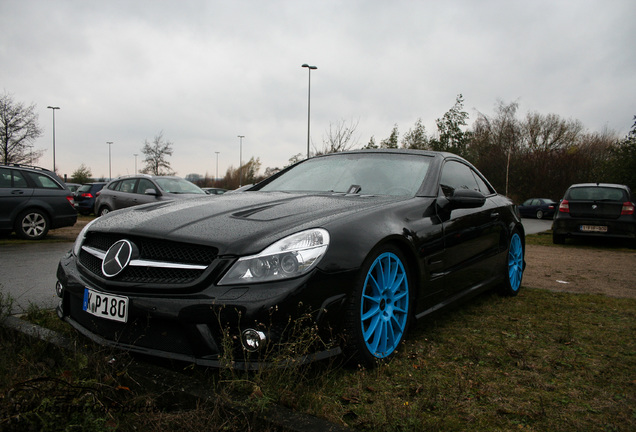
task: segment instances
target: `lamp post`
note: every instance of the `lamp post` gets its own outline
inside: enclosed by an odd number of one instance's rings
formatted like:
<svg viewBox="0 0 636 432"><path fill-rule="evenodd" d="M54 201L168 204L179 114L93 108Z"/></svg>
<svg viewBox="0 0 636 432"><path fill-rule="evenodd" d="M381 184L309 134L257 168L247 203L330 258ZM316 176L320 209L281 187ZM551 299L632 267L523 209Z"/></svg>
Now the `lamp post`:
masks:
<svg viewBox="0 0 636 432"><path fill-rule="evenodd" d="M218 163L219 153L221 152L216 151L216 167L215 184L218 179Z"/></svg>
<svg viewBox="0 0 636 432"><path fill-rule="evenodd" d="M238 136L240 139L240 151L239 178L239 187L243 186L242 185L242 139L246 136L239 135Z"/></svg>
<svg viewBox="0 0 636 432"><path fill-rule="evenodd" d="M47 106L48 109L52 109L53 115L53 172L57 171L56 170L55 149L55 110L59 110L61 108L57 106Z"/></svg>
<svg viewBox="0 0 636 432"><path fill-rule="evenodd" d="M137 173L137 158L138 154L134 154L135 160L135 176Z"/></svg>
<svg viewBox="0 0 636 432"><path fill-rule="evenodd" d="M318 68L315 66L311 66L307 64L303 64L302 67L304 68L308 68L309 73L308 94L308 119L307 146L307 158L311 157L310 156L310 105L311 83L311 70L315 70Z"/></svg>
<svg viewBox="0 0 636 432"><path fill-rule="evenodd" d="M109 181L112 180L111 162L111 147L113 143L114 142L107 142L107 143L109 146Z"/></svg>

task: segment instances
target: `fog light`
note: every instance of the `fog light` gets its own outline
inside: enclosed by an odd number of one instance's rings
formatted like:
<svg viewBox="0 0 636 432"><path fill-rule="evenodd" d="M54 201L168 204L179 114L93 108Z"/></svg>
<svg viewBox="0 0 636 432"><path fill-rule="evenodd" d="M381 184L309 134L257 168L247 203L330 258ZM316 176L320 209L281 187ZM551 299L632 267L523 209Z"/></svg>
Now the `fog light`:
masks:
<svg viewBox="0 0 636 432"><path fill-rule="evenodd" d="M254 352L260 349L265 345L266 337L263 332L252 329L247 329L242 332L242 344L245 349L250 352Z"/></svg>
<svg viewBox="0 0 636 432"><path fill-rule="evenodd" d="M63 298L64 287L63 286L60 281L57 281L55 288L56 292L56 294L59 298Z"/></svg>

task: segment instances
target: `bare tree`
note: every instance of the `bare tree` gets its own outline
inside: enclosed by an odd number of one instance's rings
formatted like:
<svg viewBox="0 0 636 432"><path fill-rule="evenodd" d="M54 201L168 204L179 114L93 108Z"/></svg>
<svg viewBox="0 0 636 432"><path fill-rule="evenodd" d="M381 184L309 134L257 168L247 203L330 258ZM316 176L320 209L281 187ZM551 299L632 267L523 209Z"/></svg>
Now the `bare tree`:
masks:
<svg viewBox="0 0 636 432"><path fill-rule="evenodd" d="M359 123L359 121L350 121L348 124L345 120L341 120L335 125L330 123L329 129L325 138L323 138L323 150L316 154L324 154L340 152L349 150L356 145L358 140L354 136Z"/></svg>
<svg viewBox="0 0 636 432"><path fill-rule="evenodd" d="M244 163L240 168L235 168L232 166L228 167L223 182L224 187L228 189L235 189L241 186L243 186L256 183L264 178L258 175L261 165L260 159L252 157L249 161Z"/></svg>
<svg viewBox="0 0 636 432"><path fill-rule="evenodd" d="M44 154L42 150L33 151L32 147L35 140L42 135L42 131L38 123L38 116L35 112L36 105L26 106L19 102L15 102L12 95L5 92L0 98L0 156L3 164L14 163L32 163L40 158Z"/></svg>
<svg viewBox="0 0 636 432"><path fill-rule="evenodd" d="M169 162L167 160L167 156L170 156L174 153L172 147L173 143L164 139L163 131L156 135L151 144L145 139L144 146L141 151L145 156L144 162L146 166L139 172L155 175L174 175Z"/></svg>

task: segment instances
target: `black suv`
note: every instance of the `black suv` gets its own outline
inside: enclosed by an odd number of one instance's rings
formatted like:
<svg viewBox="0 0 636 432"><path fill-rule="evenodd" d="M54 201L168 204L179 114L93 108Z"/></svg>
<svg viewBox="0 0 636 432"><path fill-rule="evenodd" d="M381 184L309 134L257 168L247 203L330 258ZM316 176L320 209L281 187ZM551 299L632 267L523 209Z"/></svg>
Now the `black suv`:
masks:
<svg viewBox="0 0 636 432"><path fill-rule="evenodd" d="M7 233L15 231L18 236L25 239L37 240L45 237L49 230L74 225L77 219L77 213L74 208L73 195L62 180L54 173L46 169L13 164L15 165L0 165L0 231Z"/></svg>
<svg viewBox="0 0 636 432"><path fill-rule="evenodd" d="M636 222L635 207L629 187L624 185L601 183L588 183L584 184L575 184L569 187L561 201L553 223L553 243L562 245L567 237L585 236L590 237L607 237L628 239L632 244L636 246Z"/></svg>
<svg viewBox="0 0 636 432"><path fill-rule="evenodd" d="M155 202L207 195L202 189L187 180L174 176L153 176L141 174L121 177L110 182L98 193L95 205L95 214L101 216L111 211L142 204L155 203Z"/></svg>

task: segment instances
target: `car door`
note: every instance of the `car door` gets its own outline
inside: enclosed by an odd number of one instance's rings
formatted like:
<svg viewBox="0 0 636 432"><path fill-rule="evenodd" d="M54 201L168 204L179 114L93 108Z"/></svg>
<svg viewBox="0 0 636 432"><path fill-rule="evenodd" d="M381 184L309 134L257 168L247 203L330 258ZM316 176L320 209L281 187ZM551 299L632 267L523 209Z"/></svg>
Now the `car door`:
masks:
<svg viewBox="0 0 636 432"><path fill-rule="evenodd" d="M159 193L158 188L149 180L144 178L140 178L137 186L135 196L133 199L135 205L145 204L155 202L158 200ZM154 189L157 194L147 194L146 191L150 189Z"/></svg>
<svg viewBox="0 0 636 432"><path fill-rule="evenodd" d="M496 264L497 256L501 247L501 239L504 229L495 193L474 169L458 160L447 160L443 166L440 184L440 195L444 198L452 197L456 190L479 191L485 198L484 204L475 208L462 208L446 211L441 208L439 214L443 228L444 255L443 262L445 279L443 283L447 295L451 296L474 287L496 276L499 269Z"/></svg>
<svg viewBox="0 0 636 432"><path fill-rule="evenodd" d="M138 179L136 178L128 178L122 180L117 186L112 198L114 206L113 210L125 208L133 206L137 204L135 200L136 197L135 190Z"/></svg>
<svg viewBox="0 0 636 432"><path fill-rule="evenodd" d="M18 170L7 168L0 168L0 229L5 230L13 229L13 223L18 213L24 209L34 192L34 188L28 182L25 176Z"/></svg>

